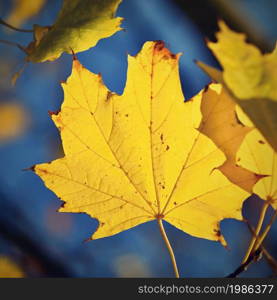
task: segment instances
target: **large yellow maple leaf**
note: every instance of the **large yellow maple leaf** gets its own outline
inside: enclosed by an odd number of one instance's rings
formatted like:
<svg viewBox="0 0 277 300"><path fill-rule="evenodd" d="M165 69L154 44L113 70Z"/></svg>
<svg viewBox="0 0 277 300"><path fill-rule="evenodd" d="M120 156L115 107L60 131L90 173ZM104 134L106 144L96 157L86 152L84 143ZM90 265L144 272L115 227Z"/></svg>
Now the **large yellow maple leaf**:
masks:
<svg viewBox="0 0 277 300"><path fill-rule="evenodd" d="M50 163L45 163L34 166L35 173L41 177L47 187L65 202L60 212L83 212L99 220L99 226L92 238L95 239L109 236L151 220L164 220L193 236L225 242L220 232L219 223L223 218L232 218L241 219L241 209L243 201L250 194L232 183L216 168L226 160L223 152L207 137L198 130L202 116L200 107L201 99L184 102L179 76L178 63L179 55L175 55L165 48L163 42L146 42L138 56L128 56L128 73L126 86L122 95L113 94L104 86L100 75L93 74L82 66L77 60L73 61L72 73L67 82L62 84L65 96L60 113L52 115L52 119L60 130L65 156Z"/></svg>
<svg viewBox="0 0 277 300"><path fill-rule="evenodd" d="M70 53L84 51L96 45L100 39L107 38L123 28L119 27L123 19L119 17L114 16L117 9L122 0L64 0L62 8L55 22L52 26L45 26L45 27L34 25L34 41L25 49L28 54L26 58L27 61L36 62L43 62L49 60L55 60L64 52Z"/></svg>
<svg viewBox="0 0 277 300"><path fill-rule="evenodd" d="M246 38L245 34L235 32L229 29L222 20L219 24L220 30L217 34L217 42L209 42L208 45L220 63L223 69L222 72L206 65L202 63L198 64L215 80L222 83L242 109L248 116L254 124L261 132L274 149L277 150L277 139L276 137L277 125L277 50L276 46L272 53L262 54L258 48L250 43L246 43Z"/></svg>

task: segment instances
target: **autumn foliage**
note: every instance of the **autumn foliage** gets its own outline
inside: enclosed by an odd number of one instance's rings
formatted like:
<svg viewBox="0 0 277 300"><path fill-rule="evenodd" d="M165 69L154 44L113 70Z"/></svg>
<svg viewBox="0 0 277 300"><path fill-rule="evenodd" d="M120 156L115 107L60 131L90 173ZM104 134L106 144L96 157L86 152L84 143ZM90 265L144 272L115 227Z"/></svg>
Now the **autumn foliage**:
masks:
<svg viewBox="0 0 277 300"><path fill-rule="evenodd" d="M139 53L134 56L128 55L128 65L127 78L123 93L119 95L109 90L103 82L101 75L90 71L77 60L78 52L86 50L96 45L100 39L109 37L119 31L122 18L114 16L121 0L92 1L64 0L63 6L54 24L50 26L34 25L34 39L25 49L27 62L42 62L58 59L63 52L73 53L72 73L62 85L64 97L60 110L49 114L60 134L64 154L62 158L38 164L35 160L32 169L42 180L47 188L54 192L62 202L59 212L85 213L99 222L98 228L89 239L98 239L114 235L148 221L157 220L170 254L176 275L179 276L173 252L163 228L163 220L192 236L219 242L226 247L226 242L220 228L220 221L229 218L243 221L242 208L244 201L252 194L258 195L264 202L259 223L252 233L253 237L242 263L247 262L253 253L260 248L276 217L277 203L277 141L276 137L277 123L277 51L263 55L257 47L246 42L246 35L231 31L223 21L219 22L220 30L217 35L217 41L207 43L221 65L222 70L211 67L202 62L197 63L212 79L211 83L190 99L184 98L179 75L179 59L181 55L172 53L162 41L146 41ZM261 230L265 212L270 205L276 211L263 232ZM40 9L44 1L40 1L34 9ZM14 20L12 14L8 20ZM21 25L19 19L15 25Z"/></svg>

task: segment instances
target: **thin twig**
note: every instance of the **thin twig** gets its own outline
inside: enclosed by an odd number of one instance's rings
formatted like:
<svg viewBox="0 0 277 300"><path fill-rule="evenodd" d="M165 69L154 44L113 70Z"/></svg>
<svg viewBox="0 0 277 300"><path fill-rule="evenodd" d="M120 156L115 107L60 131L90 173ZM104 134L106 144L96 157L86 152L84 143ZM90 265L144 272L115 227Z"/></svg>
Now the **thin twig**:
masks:
<svg viewBox="0 0 277 300"><path fill-rule="evenodd" d="M277 262L274 258L264 247L264 246L261 245L261 248L263 252L264 256L266 259L268 263L271 267L275 275L276 274L277 276Z"/></svg>
<svg viewBox="0 0 277 300"><path fill-rule="evenodd" d="M254 251L259 248L262 243L266 237L274 222L277 216L277 210L271 218L263 233L259 236L261 237L257 237L253 248Z"/></svg>
<svg viewBox="0 0 277 300"><path fill-rule="evenodd" d="M277 272L277 262L270 254L263 245L261 242L260 247L263 252L264 256L267 260L270 265L273 269L276 274ZM254 229L248 221L246 221L247 224L249 229L252 233L253 235L254 233Z"/></svg>
<svg viewBox="0 0 277 300"><path fill-rule="evenodd" d="M266 228L260 237L256 234L257 230L252 227L250 223L246 220L246 223L253 236L252 240L256 241L254 242L252 246L252 250L248 257L246 261L245 261L233 272L227 276L225 277L230 278L237 277L238 275L247 270L249 266L252 262L257 261L262 257L262 253L274 271L276 274L277 272L277 264L276 260L272 257L262 244L270 229L277 216L277 212L275 212L275 213L271 218L269 223L266 227ZM264 211L261 211L261 216L263 212Z"/></svg>
<svg viewBox="0 0 277 300"><path fill-rule="evenodd" d="M234 278L238 276L240 274L247 270L249 266L252 262L257 261L261 258L262 252L262 250L261 249L257 249L256 251L251 253L245 262L240 265L236 270L227 276L225 277L228 278Z"/></svg>
<svg viewBox="0 0 277 300"><path fill-rule="evenodd" d="M169 252L170 256L174 271L176 278L180 278L178 268L176 262L175 256L172 248L168 239L165 231L163 225L162 220L163 219L159 218L157 219L160 231L160 232Z"/></svg>
<svg viewBox="0 0 277 300"><path fill-rule="evenodd" d="M250 242L249 246L245 255L242 261L242 265L247 262L249 257L251 253L255 249L253 249L256 242L256 240L259 234L266 214L266 212L269 206L269 202L265 202L261 210L260 215L258 222L258 223L255 230L255 234L252 235L252 238Z"/></svg>
<svg viewBox="0 0 277 300"><path fill-rule="evenodd" d="M1 24L11 29L16 31L28 33L32 33L33 31L34 30L21 29L13 26L7 23L3 20L0 18L0 24Z"/></svg>
<svg viewBox="0 0 277 300"><path fill-rule="evenodd" d="M0 40L0 43L6 44L7 45L14 46L18 48L24 52L26 55L26 49L21 45L15 42L4 40Z"/></svg>

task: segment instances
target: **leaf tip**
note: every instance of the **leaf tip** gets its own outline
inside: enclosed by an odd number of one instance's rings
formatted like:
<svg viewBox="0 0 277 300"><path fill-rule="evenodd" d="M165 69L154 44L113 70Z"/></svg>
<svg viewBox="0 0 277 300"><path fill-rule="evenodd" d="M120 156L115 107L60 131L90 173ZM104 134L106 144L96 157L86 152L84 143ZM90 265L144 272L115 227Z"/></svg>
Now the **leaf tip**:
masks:
<svg viewBox="0 0 277 300"><path fill-rule="evenodd" d="M272 175L266 175L254 173L254 175L256 180L255 184L256 183L262 179L268 177Z"/></svg>
<svg viewBox="0 0 277 300"><path fill-rule="evenodd" d="M82 64L80 63L78 59L73 59L73 63L72 70L80 71L83 67L84 68Z"/></svg>
<svg viewBox="0 0 277 300"><path fill-rule="evenodd" d="M226 241L223 236L222 234L218 239L218 240L223 247L228 250L229 249Z"/></svg>
<svg viewBox="0 0 277 300"><path fill-rule="evenodd" d="M83 239L83 243L86 243L93 240L93 239L94 238L90 237L88 238L84 240Z"/></svg>
<svg viewBox="0 0 277 300"><path fill-rule="evenodd" d="M219 230L219 225L215 230L214 228L214 233L217 241L220 242L220 243L223 247L227 249L227 243L222 234L220 228Z"/></svg>
<svg viewBox="0 0 277 300"><path fill-rule="evenodd" d="M32 166L27 168L23 168L22 171L31 171L35 172L35 169L36 165L34 165Z"/></svg>
<svg viewBox="0 0 277 300"><path fill-rule="evenodd" d="M229 30L229 28L226 23L223 19L219 17L217 20L217 23L220 31L224 31Z"/></svg>

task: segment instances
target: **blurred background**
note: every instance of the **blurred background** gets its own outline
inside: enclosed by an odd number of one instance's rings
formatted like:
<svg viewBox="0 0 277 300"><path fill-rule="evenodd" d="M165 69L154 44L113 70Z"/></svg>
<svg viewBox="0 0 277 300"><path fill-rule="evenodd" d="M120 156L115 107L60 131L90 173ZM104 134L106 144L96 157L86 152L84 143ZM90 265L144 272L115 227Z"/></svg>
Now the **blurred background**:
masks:
<svg viewBox="0 0 277 300"><path fill-rule="evenodd" d="M16 86L11 86L11 77L24 66L24 53L17 48L0 43L0 275L9 272L14 276L37 277L169 277L174 276L167 250L161 238L156 222L147 223L113 236L94 241L84 242L96 230L97 221L84 214L56 213L61 203L52 192L45 187L39 177L24 169L38 163L50 161L64 155L58 133L47 112L60 109L63 96L59 82L66 79L70 73L72 56L64 53L61 58L53 62L28 64L17 81ZM277 0L123 0L116 14L124 18L123 26L126 30L117 33L110 38L101 40L96 47L76 55L83 65L95 73L101 72L105 83L111 91L122 93L126 81L127 54L135 55L147 40L164 40L172 53L183 52L180 64L182 86L186 99L192 97L211 80L193 63L194 58L214 66L218 66L216 60L205 45L205 39L214 40L218 20L223 19L231 28L247 34L248 40L258 46L262 52L272 51L276 40L277 30L276 14L277 8ZM181 277L225 277L239 266L248 246L251 235L245 223L229 219L221 222L221 229L229 246L227 250L218 243L192 237L170 225L164 224L174 250ZM0 0L0 17L15 26L26 29L31 29L33 24L48 25L53 23L62 4L61 0L41 0L37 13L29 16L21 13L19 7L21 0ZM276 272L264 257L253 264L240 277L273 277ZM1 25L0 30L0 40L9 40L25 46L32 40L32 33L16 32ZM254 196L244 203L243 214L252 224L256 224L262 201ZM272 256L277 258L277 223L272 228L263 245ZM267 221L274 211L268 211ZM29 0L29 5L34 4L36 0Z"/></svg>

